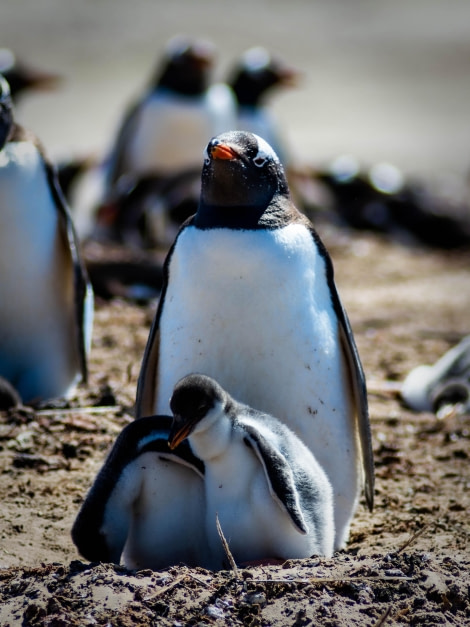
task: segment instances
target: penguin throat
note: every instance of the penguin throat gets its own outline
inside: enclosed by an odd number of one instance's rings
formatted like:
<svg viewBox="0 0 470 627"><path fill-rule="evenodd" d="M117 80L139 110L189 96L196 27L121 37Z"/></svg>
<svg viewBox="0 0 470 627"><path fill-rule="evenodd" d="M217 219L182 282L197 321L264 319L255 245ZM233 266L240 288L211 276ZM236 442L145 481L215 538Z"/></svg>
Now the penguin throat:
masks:
<svg viewBox="0 0 470 627"><path fill-rule="evenodd" d="M268 204L243 206L226 206L207 204L201 200L193 223L196 227L201 229L228 228L238 230L248 230L271 229L281 228L289 223L291 219L290 212L286 212L285 205L287 199L283 196L276 193Z"/></svg>
<svg viewBox="0 0 470 627"><path fill-rule="evenodd" d="M219 409L211 414L210 419L205 419L195 428L190 436L191 447L196 455L202 460L207 462L223 455L229 445L232 434L232 424L225 413Z"/></svg>

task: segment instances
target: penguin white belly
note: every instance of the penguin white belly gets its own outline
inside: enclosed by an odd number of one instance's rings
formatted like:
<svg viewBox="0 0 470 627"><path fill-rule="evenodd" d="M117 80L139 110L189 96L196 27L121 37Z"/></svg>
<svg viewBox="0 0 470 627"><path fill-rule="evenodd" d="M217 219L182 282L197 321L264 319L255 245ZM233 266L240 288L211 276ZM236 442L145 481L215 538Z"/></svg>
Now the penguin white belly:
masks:
<svg viewBox="0 0 470 627"><path fill-rule="evenodd" d="M229 97L220 90L210 91L199 99L179 97L168 93L160 93L150 96L143 104L139 113L139 119L129 147L128 164L130 171L140 174L154 172L171 174L182 170L200 167L203 148L211 137L234 126L234 111L230 107Z"/></svg>
<svg viewBox="0 0 470 627"><path fill-rule="evenodd" d="M191 566L200 565L209 567L207 546L204 530L204 504L203 481L194 471L181 464L161 459L157 453L149 452L142 455L128 466L118 483L110 500L107 505L107 513L103 529L111 545L116 544L113 535L127 532L127 538L123 553L123 561L126 567L134 569L150 568L155 569L163 568L182 562Z"/></svg>
<svg viewBox="0 0 470 627"><path fill-rule="evenodd" d="M268 558L289 559L309 557L314 551L315 544L311 536L302 534L293 524L288 514L275 500L270 492L266 475L261 463L252 451L247 448L243 441L233 442L220 458L206 462L206 471L204 479L206 502L206 531L214 568L227 568L227 559L216 526L216 514L219 520L221 528L236 562L240 563Z"/></svg>
<svg viewBox="0 0 470 627"><path fill-rule="evenodd" d="M0 154L0 345L0 373L15 385L25 401L39 398L44 399L66 395L80 377L80 366L74 304L73 266L70 251L59 226L59 215L49 188L44 165L37 149L31 143L9 143Z"/></svg>
<svg viewBox="0 0 470 627"><path fill-rule="evenodd" d="M278 230L240 231L228 229L200 230L189 226L180 234L171 259L169 281L160 322L159 376L155 413L169 413L168 401L177 380L191 372L199 372L214 377L236 399L282 420L305 442L325 471L333 487L335 505L336 547L344 543L357 502L361 479L358 443L353 429L352 402L341 357L337 317L334 311L326 278L325 263L307 229L301 225L293 224Z"/></svg>

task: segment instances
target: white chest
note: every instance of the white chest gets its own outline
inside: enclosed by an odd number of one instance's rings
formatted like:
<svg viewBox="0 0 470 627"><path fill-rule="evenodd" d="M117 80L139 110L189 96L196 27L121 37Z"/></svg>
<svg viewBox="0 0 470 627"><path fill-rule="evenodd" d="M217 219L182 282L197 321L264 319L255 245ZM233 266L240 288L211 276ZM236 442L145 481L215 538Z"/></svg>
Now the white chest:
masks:
<svg viewBox="0 0 470 627"><path fill-rule="evenodd" d="M174 382L190 372L200 372L213 377L238 400L284 420L310 447L313 436L324 441L330 439L331 431L344 428L347 407L336 320L325 275L324 259L319 255L309 232L300 225L290 225L281 230L248 232L223 229L203 231L188 227L180 236L171 261L169 283L160 324L159 392L156 411L166 413ZM336 423L329 419L336 413Z"/></svg>
<svg viewBox="0 0 470 627"><path fill-rule="evenodd" d="M130 146L129 159L129 167L136 172L145 173L151 171L168 172L201 166L203 148L212 137L220 133L231 129L234 125L234 108L230 100L230 96L216 86L205 95L198 98L184 98L164 93L152 96L143 105L139 115L139 122Z"/></svg>

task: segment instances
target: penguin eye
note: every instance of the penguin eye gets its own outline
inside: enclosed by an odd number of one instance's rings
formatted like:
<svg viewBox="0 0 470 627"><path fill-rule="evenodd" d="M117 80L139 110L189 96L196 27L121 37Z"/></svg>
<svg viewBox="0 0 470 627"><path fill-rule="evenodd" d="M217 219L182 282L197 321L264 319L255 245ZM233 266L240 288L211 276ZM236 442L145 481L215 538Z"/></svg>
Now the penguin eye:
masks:
<svg viewBox="0 0 470 627"><path fill-rule="evenodd" d="M261 167L266 163L267 159L267 157L258 155L253 159L253 162L257 167Z"/></svg>
<svg viewBox="0 0 470 627"><path fill-rule="evenodd" d="M196 415L199 417L203 417L207 412L209 408L208 404L206 403L200 403L202 404L198 405L195 411Z"/></svg>

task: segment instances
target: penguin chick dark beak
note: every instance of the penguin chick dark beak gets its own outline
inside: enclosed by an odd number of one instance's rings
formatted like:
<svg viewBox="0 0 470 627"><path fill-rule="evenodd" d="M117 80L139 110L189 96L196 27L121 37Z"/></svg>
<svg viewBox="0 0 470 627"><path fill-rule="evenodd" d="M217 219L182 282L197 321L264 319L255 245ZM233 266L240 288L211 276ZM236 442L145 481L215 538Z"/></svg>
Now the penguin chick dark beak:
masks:
<svg viewBox="0 0 470 627"><path fill-rule="evenodd" d="M211 150L211 155L213 159L231 160L237 158L238 155L236 151L230 147L224 144L218 144L212 145Z"/></svg>
<svg viewBox="0 0 470 627"><path fill-rule="evenodd" d="M174 450L182 441L188 437L194 426L194 422L186 420L182 417L178 415L174 415L171 429L168 438L168 445L171 450Z"/></svg>

